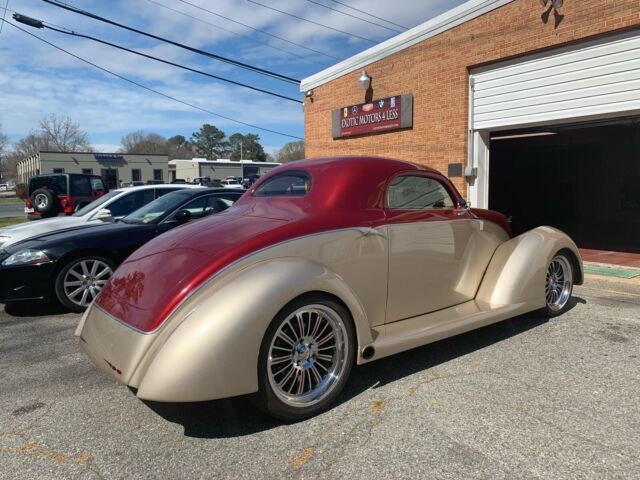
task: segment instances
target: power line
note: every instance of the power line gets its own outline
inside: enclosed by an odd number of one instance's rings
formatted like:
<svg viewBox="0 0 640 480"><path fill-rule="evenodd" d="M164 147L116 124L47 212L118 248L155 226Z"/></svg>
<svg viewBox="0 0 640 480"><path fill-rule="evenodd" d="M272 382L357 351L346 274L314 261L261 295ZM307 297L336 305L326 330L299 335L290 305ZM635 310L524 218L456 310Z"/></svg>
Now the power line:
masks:
<svg viewBox="0 0 640 480"><path fill-rule="evenodd" d="M402 33L401 31L394 29L384 25L367 20L361 17L350 14L334 8L328 6L314 0L307 0L308 2L319 6L324 8L341 14L349 17L357 19L370 24L398 33Z"/></svg>
<svg viewBox="0 0 640 480"><path fill-rule="evenodd" d="M78 33L74 31L66 31L56 28L50 26L44 25L48 29L68 35L88 39L106 45L140 56L195 73L222 81L238 86L284 99L303 104L301 100L296 99L267 90L215 75L177 63L147 54L113 43L88 35Z"/></svg>
<svg viewBox="0 0 640 480"><path fill-rule="evenodd" d="M192 52L196 53L245 69L294 84L300 84L299 80L289 77L264 69L260 68L219 55L176 42L153 34L142 31L133 27L127 26L78 8L51 0L41 0L44 2L75 13L130 31L185 49Z"/></svg>
<svg viewBox="0 0 640 480"><path fill-rule="evenodd" d="M9 0L6 0L6 1L2 18L3 22L3 23L0 23L0 34L1 34L4 23L6 15L8 8Z"/></svg>
<svg viewBox="0 0 640 480"><path fill-rule="evenodd" d="M326 57L336 60L342 60L341 58L322 52L286 39L282 37L273 34L264 30L259 29L220 14L196 4L190 2L186 0L178 0L180 2L215 16L229 21L263 34L301 48Z"/></svg>
<svg viewBox="0 0 640 480"><path fill-rule="evenodd" d="M287 50L262 42L250 37L207 21L182 11L173 8L153 0L147 0L147 1L160 7L171 11L205 24L248 40L258 45L261 45L298 58L304 61L313 63L319 65L323 65L323 64L314 60Z"/></svg>
<svg viewBox="0 0 640 480"><path fill-rule="evenodd" d="M254 0L247 0L248 2L268 9L309 23L347 35L356 38L367 41L371 43L379 43L374 40L351 33L338 29L329 26L306 18L302 17L296 15L258 2ZM45 1L49 0L42 0Z"/></svg>
<svg viewBox="0 0 640 480"><path fill-rule="evenodd" d="M6 20L0 19L0 20L58 50L98 69L129 83L168 99L203 112L235 123L282 136L299 140L305 140L300 137L251 124L222 115L206 109L164 93L130 79L98 65L48 41Z"/></svg>
<svg viewBox="0 0 640 480"><path fill-rule="evenodd" d="M408 27L395 23L381 17L376 16L370 13L347 4L337 0L330 0L336 3L358 12L363 13L373 18L386 22L390 24L406 30L408 30Z"/></svg>

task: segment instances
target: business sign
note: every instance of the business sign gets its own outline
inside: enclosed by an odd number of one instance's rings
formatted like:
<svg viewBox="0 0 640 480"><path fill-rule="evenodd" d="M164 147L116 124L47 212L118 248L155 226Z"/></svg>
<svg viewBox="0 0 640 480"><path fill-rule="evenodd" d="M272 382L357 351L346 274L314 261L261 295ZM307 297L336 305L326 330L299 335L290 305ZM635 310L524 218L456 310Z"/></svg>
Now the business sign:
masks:
<svg viewBox="0 0 640 480"><path fill-rule="evenodd" d="M94 154L94 159L101 161L124 161L124 159L123 155L119 154L109 154L98 153Z"/></svg>
<svg viewBox="0 0 640 480"><path fill-rule="evenodd" d="M392 131L405 128L413 127L413 95L407 95L400 95L373 101L369 103L349 106L332 111L332 133L334 139Z"/></svg>

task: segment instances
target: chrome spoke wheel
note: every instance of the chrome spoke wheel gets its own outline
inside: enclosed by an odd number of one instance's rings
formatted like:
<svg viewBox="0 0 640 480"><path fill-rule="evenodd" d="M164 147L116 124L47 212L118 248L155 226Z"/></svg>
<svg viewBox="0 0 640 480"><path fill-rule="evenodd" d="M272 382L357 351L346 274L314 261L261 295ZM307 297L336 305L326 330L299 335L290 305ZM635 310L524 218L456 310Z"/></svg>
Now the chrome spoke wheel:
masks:
<svg viewBox="0 0 640 480"><path fill-rule="evenodd" d="M48 203L48 198L43 194L39 194L35 196L35 205L39 208L41 209L46 207Z"/></svg>
<svg viewBox="0 0 640 480"><path fill-rule="evenodd" d="M309 407L321 401L328 396L339 381L345 370L350 347L344 321L336 311L326 305L315 304L302 307L293 312L281 323L272 340L268 351L267 366L268 380L271 388L277 397L286 404L293 407Z"/></svg>
<svg viewBox="0 0 640 480"><path fill-rule="evenodd" d="M111 276L113 272L110 266L101 259L80 259L70 266L65 275L63 281L63 286L64 294L70 302L81 307L87 307L92 302Z"/></svg>
<svg viewBox="0 0 640 480"><path fill-rule="evenodd" d="M545 285L545 297L547 306L552 312L557 312L563 309L571 296L572 290L572 268L568 259L562 255L554 257L549 266L547 271Z"/></svg>

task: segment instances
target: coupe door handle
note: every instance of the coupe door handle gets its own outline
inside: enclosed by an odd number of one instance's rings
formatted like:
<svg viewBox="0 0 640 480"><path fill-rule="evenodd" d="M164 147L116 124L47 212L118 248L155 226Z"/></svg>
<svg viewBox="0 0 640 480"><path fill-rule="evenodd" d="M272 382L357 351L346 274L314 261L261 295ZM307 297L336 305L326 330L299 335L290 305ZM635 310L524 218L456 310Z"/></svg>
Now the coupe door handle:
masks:
<svg viewBox="0 0 640 480"><path fill-rule="evenodd" d="M360 232L361 232L364 237L373 236L379 236L385 238L387 237L383 234L383 233L376 229L368 227L357 227L359 228L355 228Z"/></svg>

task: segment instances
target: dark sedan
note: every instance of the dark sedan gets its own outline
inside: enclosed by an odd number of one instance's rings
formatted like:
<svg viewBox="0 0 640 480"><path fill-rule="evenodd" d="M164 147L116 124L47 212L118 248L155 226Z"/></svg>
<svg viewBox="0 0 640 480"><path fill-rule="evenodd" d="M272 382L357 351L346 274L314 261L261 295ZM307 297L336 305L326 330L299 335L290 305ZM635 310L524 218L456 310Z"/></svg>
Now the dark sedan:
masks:
<svg viewBox="0 0 640 480"><path fill-rule="evenodd" d="M0 303L40 300L57 300L72 311L81 312L92 302L118 265L124 261L131 253L151 239L177 226L224 210L233 204L245 192L241 190L196 188L180 190L166 195L150 203L113 224L82 227L45 234L11 246L0 252Z"/></svg>

